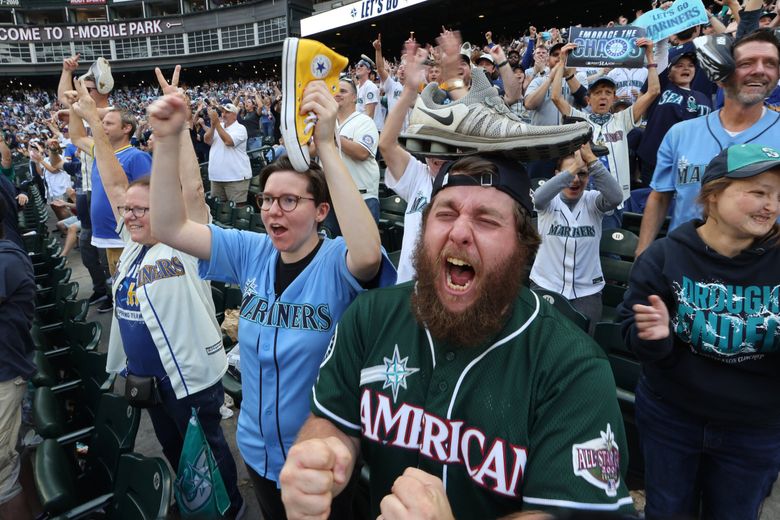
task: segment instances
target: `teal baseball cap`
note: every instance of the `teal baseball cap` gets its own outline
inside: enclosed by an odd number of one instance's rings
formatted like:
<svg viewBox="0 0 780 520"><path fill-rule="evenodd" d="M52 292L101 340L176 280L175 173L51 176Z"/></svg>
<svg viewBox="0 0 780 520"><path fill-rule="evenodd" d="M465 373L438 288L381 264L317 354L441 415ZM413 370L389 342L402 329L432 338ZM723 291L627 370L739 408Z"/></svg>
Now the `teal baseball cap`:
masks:
<svg viewBox="0 0 780 520"><path fill-rule="evenodd" d="M768 146L759 144L741 144L729 147L720 152L706 167L701 183L705 184L720 178L742 179L752 177L773 169L780 169L780 151Z"/></svg>

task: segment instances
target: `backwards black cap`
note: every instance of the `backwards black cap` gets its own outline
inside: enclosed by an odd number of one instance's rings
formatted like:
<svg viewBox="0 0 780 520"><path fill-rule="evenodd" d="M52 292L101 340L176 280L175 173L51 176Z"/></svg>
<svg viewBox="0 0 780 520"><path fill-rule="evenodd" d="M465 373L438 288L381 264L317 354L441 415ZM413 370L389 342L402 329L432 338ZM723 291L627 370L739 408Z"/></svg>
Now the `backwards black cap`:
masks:
<svg viewBox="0 0 780 520"><path fill-rule="evenodd" d="M432 201L437 193L448 187L455 186L484 187L493 187L507 194L521 205L531 215L533 210L533 204L530 196L531 190L530 182L527 172L521 163L507 158L479 155L478 157L491 163L496 167L497 173L487 171L476 175L452 174L452 166L459 161L450 161L442 165L434 181L431 198Z"/></svg>

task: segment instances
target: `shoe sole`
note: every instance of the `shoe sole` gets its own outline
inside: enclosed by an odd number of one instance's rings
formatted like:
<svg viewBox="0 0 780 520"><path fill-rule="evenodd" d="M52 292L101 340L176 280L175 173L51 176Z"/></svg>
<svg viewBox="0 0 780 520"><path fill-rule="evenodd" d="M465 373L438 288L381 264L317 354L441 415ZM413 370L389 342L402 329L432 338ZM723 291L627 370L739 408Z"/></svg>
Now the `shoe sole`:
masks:
<svg viewBox="0 0 780 520"><path fill-rule="evenodd" d="M297 64L298 38L285 38L283 46L282 69L283 101L283 112L280 123L280 131L283 137L289 159L294 169L299 172L304 172L308 170L310 165L308 147L300 144L297 133L296 126L296 82Z"/></svg>
<svg viewBox="0 0 780 520"><path fill-rule="evenodd" d="M113 311L113 306L109 308L100 308L96 309L98 313L105 313Z"/></svg>
<svg viewBox="0 0 780 520"><path fill-rule="evenodd" d="M108 298L107 294L89 303L90 306L94 305L101 302L106 301Z"/></svg>
<svg viewBox="0 0 780 520"><path fill-rule="evenodd" d="M521 136L514 138L492 138L473 136L465 136L426 125L410 125L406 132L399 136L399 143L411 153L423 156L456 157L471 155L483 152L503 152L521 161L543 160L557 158L568 155L579 149L582 145L590 141L591 127L586 123L567 125L573 127L566 132L556 135Z"/></svg>
<svg viewBox="0 0 780 520"><path fill-rule="evenodd" d="M105 59L98 59L94 65L97 71L96 78L96 86L99 93L105 95L111 92L114 85L114 81L110 71L110 67L108 63Z"/></svg>

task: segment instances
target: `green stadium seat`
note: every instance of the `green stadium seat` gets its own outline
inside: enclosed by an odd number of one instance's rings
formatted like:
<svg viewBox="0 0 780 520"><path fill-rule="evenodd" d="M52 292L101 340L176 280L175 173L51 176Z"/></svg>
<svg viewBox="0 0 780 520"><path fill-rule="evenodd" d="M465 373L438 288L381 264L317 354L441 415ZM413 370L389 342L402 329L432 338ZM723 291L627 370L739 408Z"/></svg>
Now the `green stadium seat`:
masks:
<svg viewBox="0 0 780 520"><path fill-rule="evenodd" d="M533 291L543 300L550 304L564 316L587 334L589 330L590 323L590 319L575 309L565 297L558 293L542 289L534 289Z"/></svg>
<svg viewBox="0 0 780 520"><path fill-rule="evenodd" d="M618 257L624 260L633 261L635 257L635 253L638 242L638 236L632 232L624 229L607 229L602 231L602 236L600 242L600 256L610 255Z"/></svg>
<svg viewBox="0 0 780 520"><path fill-rule="evenodd" d="M35 451L33 461L35 487L44 512L51 516L58 515L90 500L108 493L114 489L115 478L118 473L119 460L122 455L131 452L140 422L140 409L130 406L123 396L105 393L101 395L96 420L93 426L56 439L46 439ZM88 451L82 467L77 459L75 442L87 439Z"/></svg>

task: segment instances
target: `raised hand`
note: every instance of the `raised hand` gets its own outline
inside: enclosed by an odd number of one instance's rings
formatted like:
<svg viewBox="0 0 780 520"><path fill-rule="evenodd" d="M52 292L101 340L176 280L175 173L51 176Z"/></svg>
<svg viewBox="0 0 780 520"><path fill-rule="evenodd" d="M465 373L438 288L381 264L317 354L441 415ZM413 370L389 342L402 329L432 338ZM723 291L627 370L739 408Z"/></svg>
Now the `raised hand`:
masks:
<svg viewBox="0 0 780 520"><path fill-rule="evenodd" d="M372 43L374 49L378 51L381 51L382 47L381 38L381 33L379 33L377 37Z"/></svg>
<svg viewBox="0 0 780 520"><path fill-rule="evenodd" d="M177 94L168 94L158 99L147 108L148 119L156 138L163 138L180 133L184 127L188 114L188 107L183 97Z"/></svg>
<svg viewBox="0 0 780 520"><path fill-rule="evenodd" d="M182 93L181 90L178 86L181 66L176 64L170 83L168 83L159 67L155 67L155 74L162 91L163 95Z"/></svg>
<svg viewBox="0 0 780 520"><path fill-rule="evenodd" d="M63 60L63 69L71 73L76 71L79 65L80 54L76 52L76 54L70 57Z"/></svg>
<svg viewBox="0 0 780 520"><path fill-rule="evenodd" d="M638 337L643 340L659 340L667 338L670 333L668 309L659 296L655 295L651 295L648 299L649 305L635 304L632 308L635 315L635 321L638 333Z"/></svg>
<svg viewBox="0 0 780 520"><path fill-rule="evenodd" d="M323 81L312 81L306 87L304 91L300 109L301 114L305 114L314 113L317 119L313 137L316 145L320 147L329 143L334 143L336 117L338 106L333 96L327 86Z"/></svg>
<svg viewBox="0 0 780 520"><path fill-rule="evenodd" d="M90 95L84 83L81 79L75 79L74 82L78 96L78 101L71 104L71 107L74 112L85 121L92 122L96 120L94 119L100 120L95 102Z"/></svg>

